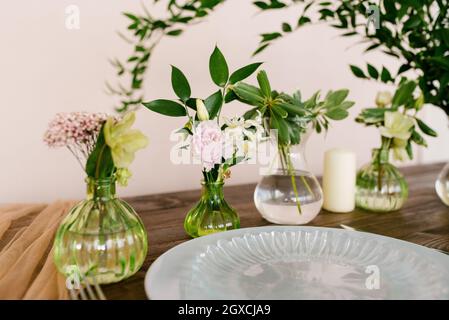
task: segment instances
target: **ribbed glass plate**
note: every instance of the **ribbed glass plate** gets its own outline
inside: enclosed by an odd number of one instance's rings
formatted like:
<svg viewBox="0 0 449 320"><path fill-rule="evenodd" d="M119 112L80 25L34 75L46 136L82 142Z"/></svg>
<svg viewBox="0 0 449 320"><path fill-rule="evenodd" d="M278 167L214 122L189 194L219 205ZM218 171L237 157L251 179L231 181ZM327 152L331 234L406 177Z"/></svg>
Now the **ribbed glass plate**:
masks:
<svg viewBox="0 0 449 320"><path fill-rule="evenodd" d="M145 281L145 288L148 296L152 299L449 299L449 257L445 255L415 244L372 234L338 229L290 226L291 227L271 226L267 227L242 229L212 235L189 241L170 250L157 259L148 271Z"/></svg>

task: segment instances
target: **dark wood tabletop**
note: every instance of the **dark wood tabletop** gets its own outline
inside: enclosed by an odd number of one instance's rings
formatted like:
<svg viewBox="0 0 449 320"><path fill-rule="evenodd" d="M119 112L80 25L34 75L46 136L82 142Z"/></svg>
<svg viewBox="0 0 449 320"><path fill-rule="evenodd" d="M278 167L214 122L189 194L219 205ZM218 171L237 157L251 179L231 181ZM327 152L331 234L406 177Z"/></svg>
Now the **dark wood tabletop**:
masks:
<svg viewBox="0 0 449 320"><path fill-rule="evenodd" d="M315 226L338 227L341 223L361 230L405 240L429 247L449 251L449 208L442 203L435 192L434 183L439 172L444 164L431 164L433 165L418 166L401 169L409 184L409 198L402 209L396 212L386 213L371 213L357 209L350 213L331 213L324 210L308 225ZM151 264L162 254L171 248L190 239L185 233L183 227L184 218L189 209L199 200L200 190L135 197L126 199L140 215L148 231L149 245L149 252L142 268L136 275L122 282L104 287L105 294L108 299L146 299L144 288L144 280L145 274ZM253 200L254 184L225 187L225 199L236 209L240 216L242 228L269 225L270 223L263 219L256 209Z"/></svg>

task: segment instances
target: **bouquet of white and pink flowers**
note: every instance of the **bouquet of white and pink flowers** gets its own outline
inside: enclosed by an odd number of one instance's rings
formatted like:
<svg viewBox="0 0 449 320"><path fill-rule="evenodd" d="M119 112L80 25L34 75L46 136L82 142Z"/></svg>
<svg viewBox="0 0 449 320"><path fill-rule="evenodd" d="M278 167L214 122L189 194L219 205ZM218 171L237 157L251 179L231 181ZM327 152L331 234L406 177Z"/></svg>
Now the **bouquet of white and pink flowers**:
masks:
<svg viewBox="0 0 449 320"><path fill-rule="evenodd" d="M171 77L172 87L179 100L175 101L171 100L160 99L142 104L147 108L162 115L174 117L187 117L187 122L178 132L184 134L187 145L202 165L203 181L203 195L200 201L187 215L184 226L189 236L196 237L215 232L238 228L240 224L238 216L234 210L227 204L223 197L223 181L230 176L230 167L249 159L252 147L264 133L261 116L248 119L241 117L226 118L219 115L224 104L237 98L230 88L236 83L247 78L258 69L261 63L254 63L241 68L229 75L228 65L221 51L216 47L210 58L209 65L210 74L214 83L219 87L217 91L205 99L191 98L191 89L188 81L184 74L177 68L173 66Z"/></svg>
<svg viewBox="0 0 449 320"><path fill-rule="evenodd" d="M192 98L189 82L183 73L177 68L172 65L172 88L180 100L176 101L160 99L142 104L147 108L153 111L167 116L178 117L187 116L187 123L178 132L185 135L193 153L201 162L205 182L219 182L229 175L229 168L249 158L249 152L251 144L256 142L264 132L261 117L256 117L247 121L242 117L220 118L222 106L227 102L234 99L233 92L229 90L234 84L250 76L259 67L260 63L251 64L240 69L229 76L228 66L225 59L219 49L216 47L210 58L210 71L213 82L221 88L206 99Z"/></svg>

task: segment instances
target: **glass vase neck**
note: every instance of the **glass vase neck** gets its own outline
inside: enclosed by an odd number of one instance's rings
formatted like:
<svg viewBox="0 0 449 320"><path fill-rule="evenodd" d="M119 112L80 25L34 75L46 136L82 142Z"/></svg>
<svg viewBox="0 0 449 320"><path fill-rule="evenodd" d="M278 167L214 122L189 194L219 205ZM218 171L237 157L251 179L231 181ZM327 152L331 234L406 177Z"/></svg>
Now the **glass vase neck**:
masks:
<svg viewBox="0 0 449 320"><path fill-rule="evenodd" d="M223 181L217 182L207 182L203 181L201 182L202 188L202 193L203 197L208 198L212 197L220 199L224 199L223 186L224 188L224 183Z"/></svg>
<svg viewBox="0 0 449 320"><path fill-rule="evenodd" d="M111 200L116 198L116 182L114 178L109 178L97 179L89 177L86 178L87 190L87 200L99 200L104 201Z"/></svg>
<svg viewBox="0 0 449 320"><path fill-rule="evenodd" d="M389 151L388 149L384 149L376 148L372 150L372 158L374 163L383 164L389 163Z"/></svg>

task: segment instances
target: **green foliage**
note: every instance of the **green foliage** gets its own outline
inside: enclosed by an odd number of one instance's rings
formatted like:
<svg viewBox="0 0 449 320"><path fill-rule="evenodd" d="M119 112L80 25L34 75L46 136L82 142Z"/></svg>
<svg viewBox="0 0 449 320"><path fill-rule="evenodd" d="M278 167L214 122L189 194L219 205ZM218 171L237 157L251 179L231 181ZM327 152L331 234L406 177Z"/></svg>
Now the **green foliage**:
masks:
<svg viewBox="0 0 449 320"><path fill-rule="evenodd" d="M122 60L120 59L114 59L110 61L116 71L118 79L114 84L107 82L106 85L107 93L118 98L119 102L116 107L116 111L121 113L138 107L143 101L143 91L145 76L149 69L149 63L154 49L162 38L166 36L175 37L182 35L184 28L205 18L213 9L225 0L189 0L185 1L173 0L167 0L167 11L168 15L162 19L152 16L144 5L142 8L143 13L139 14L126 12L122 14L128 19L128 24L126 33L118 32L121 38L132 46L132 51L127 59ZM180 93L183 100L187 95L186 90ZM156 3L161 2L160 0L150 0L149 2Z"/></svg>
<svg viewBox="0 0 449 320"><path fill-rule="evenodd" d="M417 83L424 95L424 101L440 107L449 115L449 30L447 25L449 18L449 0L403 1L382 0L374 1L347 0L329 1L297 0L265 0L252 2L256 7L266 12L300 6L300 14L296 21L283 21L279 31L262 33L259 46L253 54L258 54L284 36L302 28L308 24L323 21L342 31L342 37L357 37L367 46L365 51L380 50L386 54L396 58L401 62L401 66L393 73L384 66L369 64L364 68L351 65L351 71L359 78L372 79L386 83L394 83L405 71L415 70ZM135 49L125 63L116 59L112 61L120 78L131 78L130 86L119 83L115 88L108 84L109 93L121 97L121 105L116 109L120 112L140 104L142 100L142 91L144 76L148 69L148 62L154 47L163 36L180 36L185 26L203 19L225 0L197 0L183 1L167 0L167 10L169 17L163 20L152 18L146 9L144 15L128 13L123 14L129 19L128 29L133 39L126 39ZM373 15L372 9L379 7L380 27L376 30L372 24L367 24L367 19ZM225 69L214 69L213 78L215 83L224 84ZM229 78L229 83L233 84L245 79L245 72L237 71ZM231 93L225 97L225 101L232 101L237 97ZM250 73L259 66L248 66Z"/></svg>
<svg viewBox="0 0 449 320"><path fill-rule="evenodd" d="M160 114L168 116L177 117L186 116L187 114L186 109L180 104L174 101L162 99L158 99L150 102L145 103L141 103L148 109Z"/></svg>
<svg viewBox="0 0 449 320"><path fill-rule="evenodd" d="M406 142L405 141L405 150L409 158L413 160L413 153L412 144L414 143L420 146L428 146L422 134L433 137L437 137L437 133L418 117L418 114L422 106L422 97L421 93L416 99L414 94L416 91L417 85L415 81L403 80L400 84L390 102L386 106L382 105L377 108L369 108L363 109L356 119L357 122L362 123L368 126L383 127L387 125L385 120L387 113L399 113L406 119L411 119L413 122L413 126L411 127L409 132L410 136ZM393 138L383 136L381 148L388 149L404 147L404 146L395 146L395 142Z"/></svg>
<svg viewBox="0 0 449 320"><path fill-rule="evenodd" d="M191 93L191 89L187 79L181 70L173 66L172 67L172 72L171 77L172 87L178 97L183 101L187 101L190 97Z"/></svg>
<svg viewBox="0 0 449 320"><path fill-rule="evenodd" d="M114 172L115 168L110 147L106 144L103 130L104 126L101 129L94 148L90 154L87 160L85 169L87 176L96 179L101 179L110 178Z"/></svg>
<svg viewBox="0 0 449 320"><path fill-rule="evenodd" d="M214 83L218 86L223 87L227 84L229 76L229 71L227 63L225 58L219 49L216 46L210 58L209 63L209 69L211 77Z"/></svg>
<svg viewBox="0 0 449 320"><path fill-rule="evenodd" d="M299 3L304 7L300 14L297 27L290 31L285 26L288 22L283 22L281 26L282 32L265 33L261 34L262 39L255 54L259 53L264 50L275 41L292 31L297 30L307 24L322 21L326 22L333 27L343 31L341 36L346 37L358 36L363 44L367 45L365 52L378 50L399 60L401 64L397 71L392 74L385 66L376 67L368 62L365 73L360 67L350 65L351 71L358 78L372 79L386 83L394 83L405 71L414 70L417 83L423 93L425 102L430 103L441 108L449 115L449 30L448 26L449 14L449 0L404 1L384 0L373 1L347 0L330 1L326 2L318 1L292 1L260 1L254 4L263 11L268 11L280 8L293 7ZM375 28L372 18L376 18L377 11L379 20L379 28ZM314 22L311 17L315 15L309 13L313 8L318 17Z"/></svg>
<svg viewBox="0 0 449 320"><path fill-rule="evenodd" d="M218 90L203 100L210 119L215 119L219 117L223 104L228 103L239 97L230 95L234 92L229 89L233 87L231 81L239 81L248 77L257 70L261 63L254 63L243 67L232 73L230 79L228 66L224 56L217 46L215 47L209 59L209 68L212 81L219 87ZM177 117L187 116L191 125L193 121L198 119L197 113L197 99L191 97L191 89L187 79L183 72L177 68L172 66L172 71L171 80L173 91L180 100L176 101L161 99L142 103L147 109L166 116ZM249 94L254 94L254 89L258 95L258 88L247 88ZM188 109L195 111L195 115L190 115Z"/></svg>
<svg viewBox="0 0 449 320"><path fill-rule="evenodd" d="M348 116L348 109L353 106L354 102L346 100L349 92L345 89L334 91L330 91L321 101L319 92L315 93L312 97L305 101L302 101L300 92L298 91L291 95L284 93L279 93L271 89L271 85L266 72L262 70L258 73L257 78L259 87L254 86L246 83L239 82L230 89L235 93L239 100L254 107L243 116L247 119L254 118L260 114L265 119L264 123L270 125L266 128L267 134L272 128L277 130L279 144L285 146L300 143L301 136L307 129L309 123L312 123L314 129L319 133L328 129L330 120L342 120Z"/></svg>

